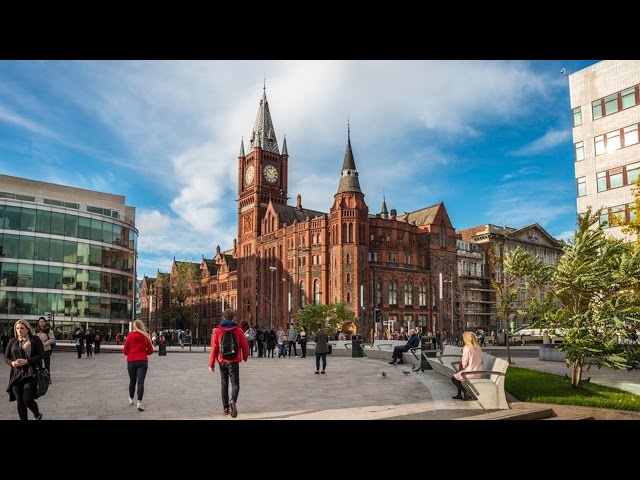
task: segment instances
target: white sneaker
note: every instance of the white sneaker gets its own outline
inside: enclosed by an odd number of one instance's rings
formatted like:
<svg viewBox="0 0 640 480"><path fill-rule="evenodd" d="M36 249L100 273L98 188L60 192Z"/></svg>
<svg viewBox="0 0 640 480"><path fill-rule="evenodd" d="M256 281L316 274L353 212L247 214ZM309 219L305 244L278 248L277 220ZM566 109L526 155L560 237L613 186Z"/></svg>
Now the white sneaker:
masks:
<svg viewBox="0 0 640 480"><path fill-rule="evenodd" d="M134 401L135 400L131 397L129 397L128 400L129 404L132 405L133 405Z"/></svg>
<svg viewBox="0 0 640 480"><path fill-rule="evenodd" d="M142 405L141 401L138 401L137 404L137 409L140 411L144 411L145 409L146 408Z"/></svg>

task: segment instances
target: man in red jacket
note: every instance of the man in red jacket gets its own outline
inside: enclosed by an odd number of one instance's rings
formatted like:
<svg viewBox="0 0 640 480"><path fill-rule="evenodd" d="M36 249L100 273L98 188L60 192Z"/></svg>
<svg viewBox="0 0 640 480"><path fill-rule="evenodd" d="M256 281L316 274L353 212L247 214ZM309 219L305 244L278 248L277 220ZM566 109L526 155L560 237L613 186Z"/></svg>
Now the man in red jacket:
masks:
<svg viewBox="0 0 640 480"><path fill-rule="evenodd" d="M234 316L233 310L228 309L223 312L223 320L218 327L214 329L211 342L211 351L209 361L209 371L214 372L216 359L220 365L222 401L225 415L230 413L232 418L237 417L237 401L240 387L239 382L239 363L244 360L246 362L248 358L248 344L243 331L239 325L233 320ZM221 342L225 331L230 331L234 333L238 350L237 356L233 359L223 359L220 349ZM229 379L232 385L231 398L229 400Z"/></svg>

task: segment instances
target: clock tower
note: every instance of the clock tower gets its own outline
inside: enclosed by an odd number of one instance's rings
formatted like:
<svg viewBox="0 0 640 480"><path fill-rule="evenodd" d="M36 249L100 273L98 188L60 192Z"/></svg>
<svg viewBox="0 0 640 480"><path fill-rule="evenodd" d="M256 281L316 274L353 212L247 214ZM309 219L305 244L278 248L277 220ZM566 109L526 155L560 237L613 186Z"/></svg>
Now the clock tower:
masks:
<svg viewBox="0 0 640 480"><path fill-rule="evenodd" d="M288 165L288 152L285 138L280 152L270 112L265 90L264 88L254 126L249 141L249 150L246 155L244 143L242 139L238 160L238 317L240 321L247 320L252 326L262 313L257 311L257 296L260 289L260 268L264 269L264 265L260 265L259 244L258 238L262 236L261 224L269 203L287 205Z"/></svg>

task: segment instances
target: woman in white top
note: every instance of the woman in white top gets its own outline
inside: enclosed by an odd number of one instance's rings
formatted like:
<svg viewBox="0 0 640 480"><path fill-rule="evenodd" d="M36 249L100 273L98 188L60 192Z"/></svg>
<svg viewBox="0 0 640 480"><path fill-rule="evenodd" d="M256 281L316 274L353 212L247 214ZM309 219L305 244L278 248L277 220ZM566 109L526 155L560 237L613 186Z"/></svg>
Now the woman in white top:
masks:
<svg viewBox="0 0 640 480"><path fill-rule="evenodd" d="M464 388L462 385L463 378L460 372L466 372L482 370L482 365L481 350L476 335L472 332L466 330L463 334L463 341L464 343L462 355L462 359L459 371L450 378L458 390L457 395L451 398L456 399L468 400L472 398L469 393L465 392L464 396L462 395ZM478 375L470 376L471 378L480 376Z"/></svg>

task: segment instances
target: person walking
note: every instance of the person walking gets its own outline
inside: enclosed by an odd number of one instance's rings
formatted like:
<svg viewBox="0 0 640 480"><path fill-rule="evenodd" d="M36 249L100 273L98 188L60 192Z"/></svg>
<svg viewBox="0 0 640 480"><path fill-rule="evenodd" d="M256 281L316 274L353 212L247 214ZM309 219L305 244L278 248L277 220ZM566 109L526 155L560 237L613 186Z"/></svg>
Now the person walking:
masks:
<svg viewBox="0 0 640 480"><path fill-rule="evenodd" d="M42 341L44 346L44 365L47 370L51 373L50 362L50 358L52 353L52 349L51 344L55 339L54 333L50 328L46 321L46 317L39 317L37 334Z"/></svg>
<svg viewBox="0 0 640 480"><path fill-rule="evenodd" d="M247 340L249 346L250 356L253 357L254 344L256 339L256 329L252 326L251 326L245 331L245 336Z"/></svg>
<svg viewBox="0 0 640 480"><path fill-rule="evenodd" d="M318 324L318 330L314 336L314 340L316 344L315 354L316 358L316 370L315 374L319 374L319 373L325 374L326 364L326 358L328 351L328 342L329 340L327 332L324 329L324 324ZM320 372L320 359L322 359L322 371Z"/></svg>
<svg viewBox="0 0 640 480"><path fill-rule="evenodd" d="M39 336L34 333L30 325L26 320L21 319L14 322L14 336L10 341L4 355L5 362L12 367L7 391L10 396L10 401L16 401L19 418L23 421L28 420L27 408L32 411L35 420L42 420L42 415L36 402L36 385L34 375L34 369L39 367L44 357L44 346Z"/></svg>
<svg viewBox="0 0 640 480"><path fill-rule="evenodd" d="M92 349L94 341L94 335L91 329L86 329L85 334L86 354L86 358L89 358L93 356Z"/></svg>
<svg viewBox="0 0 640 480"><path fill-rule="evenodd" d="M148 356L154 352L150 337L142 321L138 319L133 322L133 330L127 336L124 343L123 354L127 356L127 367L129 378L129 394L128 401L131 406L134 402L134 395L137 386L137 409L144 412L145 408L142 404L144 392L144 384L148 367Z"/></svg>
<svg viewBox="0 0 640 480"><path fill-rule="evenodd" d="M94 341L94 352L97 356L98 355L100 354L100 350L102 338L101 332L99 330L95 332Z"/></svg>
<svg viewBox="0 0 640 480"><path fill-rule="evenodd" d="M76 349L77 351L78 359L82 358L83 345L85 340L85 337L83 332L81 328L77 327L73 335L73 339L75 342Z"/></svg>
<svg viewBox="0 0 640 480"><path fill-rule="evenodd" d="M230 309L226 309L223 314L223 320L218 327L215 328L212 335L210 356L209 359L209 371L215 372L215 363L218 362L220 370L221 382L221 392L224 415L231 414L231 418L236 418L238 413L237 408L237 402L240 388L239 369L239 362L248 360L249 347L246 339L241 327L234 320L234 312ZM235 347L236 355L232 359L227 353L227 344L235 338ZM229 397L229 383L231 383L231 400Z"/></svg>
<svg viewBox="0 0 640 480"><path fill-rule="evenodd" d="M458 391L457 395L452 397L454 399L469 400L473 398L470 393L465 390L462 384L463 378L461 374L463 372L482 370L482 354L476 334L470 331L463 332L463 340L464 344L462 352L462 357L460 367L458 371L451 378ZM469 375L469 378L476 378L481 375Z"/></svg>

